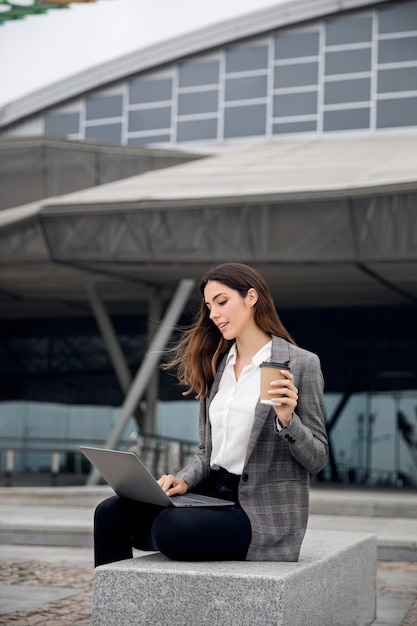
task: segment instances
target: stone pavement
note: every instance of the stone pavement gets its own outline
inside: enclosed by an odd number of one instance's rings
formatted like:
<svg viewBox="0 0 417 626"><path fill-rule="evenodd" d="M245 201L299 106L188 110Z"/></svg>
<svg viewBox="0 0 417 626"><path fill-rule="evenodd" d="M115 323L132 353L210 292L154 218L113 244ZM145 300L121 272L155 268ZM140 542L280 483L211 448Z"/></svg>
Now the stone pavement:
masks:
<svg viewBox="0 0 417 626"><path fill-rule="evenodd" d="M93 512L96 502L111 493L105 485L96 489L70 488L42 490L0 489L0 626L88 626L90 621L93 568L93 557L91 536ZM354 530L376 533L379 548L390 560L379 560L377 575L377 619L373 626L417 626L417 494L374 492L334 489L312 489L310 527L337 530ZM394 560L399 555L402 560Z"/></svg>
<svg viewBox="0 0 417 626"><path fill-rule="evenodd" d="M0 544L0 626L90 626L93 570L93 552L91 548L50 547ZM134 556L139 557L148 553L134 550Z"/></svg>
<svg viewBox="0 0 417 626"><path fill-rule="evenodd" d="M43 562L36 560L26 560L20 561L15 557L10 560L2 560L0 570L0 624L4 625L29 626L75 626L88 625L90 621L91 609L92 577L93 570L92 566L68 564L60 562ZM28 550L25 558L34 558Z"/></svg>

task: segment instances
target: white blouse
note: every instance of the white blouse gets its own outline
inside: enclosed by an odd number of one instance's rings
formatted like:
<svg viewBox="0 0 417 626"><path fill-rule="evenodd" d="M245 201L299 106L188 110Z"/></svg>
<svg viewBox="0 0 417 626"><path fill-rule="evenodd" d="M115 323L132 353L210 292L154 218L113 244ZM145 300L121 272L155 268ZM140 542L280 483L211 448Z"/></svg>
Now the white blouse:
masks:
<svg viewBox="0 0 417 626"><path fill-rule="evenodd" d="M225 368L221 378L218 390L210 405L209 415L212 431L212 451L210 464L212 469L222 468L234 474L240 475L243 470L247 448L253 423L256 404L259 400L260 384L260 362L271 359L272 339L253 356L251 364L244 366L237 382L235 377L234 366L236 362L236 343L231 348L228 354Z"/></svg>

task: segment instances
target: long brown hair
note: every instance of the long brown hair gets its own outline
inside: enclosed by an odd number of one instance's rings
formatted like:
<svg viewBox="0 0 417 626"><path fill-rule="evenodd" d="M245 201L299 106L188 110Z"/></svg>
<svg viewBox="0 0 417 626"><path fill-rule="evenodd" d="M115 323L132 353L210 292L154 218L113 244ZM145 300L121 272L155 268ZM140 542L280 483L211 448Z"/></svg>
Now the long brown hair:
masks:
<svg viewBox="0 0 417 626"><path fill-rule="evenodd" d="M177 374L180 385L187 386L188 390L183 395L195 392L197 398L207 397L214 379L219 359L229 350L235 340L226 340L209 317L209 311L203 299L200 308L192 327L185 331L181 340L171 351L174 356L169 362L163 365L163 369L177 368ZM254 269L244 264L238 263L226 263L216 267L208 272L202 279L200 285L200 292L204 297L204 289L209 281L216 281L223 284L236 291L245 299L249 289L253 288L257 291L258 299L254 307L254 321L264 332L283 338L291 343L295 343L278 316L270 291L263 277Z"/></svg>

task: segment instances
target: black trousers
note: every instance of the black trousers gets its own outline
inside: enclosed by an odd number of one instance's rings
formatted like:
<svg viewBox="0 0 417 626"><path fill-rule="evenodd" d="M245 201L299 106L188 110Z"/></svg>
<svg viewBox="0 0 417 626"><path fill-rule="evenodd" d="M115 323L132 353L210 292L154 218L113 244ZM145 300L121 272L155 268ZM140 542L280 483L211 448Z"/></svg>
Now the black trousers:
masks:
<svg viewBox="0 0 417 626"><path fill-rule="evenodd" d="M113 496L104 501L97 506L94 519L94 541L96 566L133 557L132 547L147 550L158 550L171 559L183 561L238 560L245 560L251 537L251 528L249 519L238 503L237 492L240 477L222 470L211 472L209 478L192 491L235 501L233 506L219 507L167 508Z"/></svg>

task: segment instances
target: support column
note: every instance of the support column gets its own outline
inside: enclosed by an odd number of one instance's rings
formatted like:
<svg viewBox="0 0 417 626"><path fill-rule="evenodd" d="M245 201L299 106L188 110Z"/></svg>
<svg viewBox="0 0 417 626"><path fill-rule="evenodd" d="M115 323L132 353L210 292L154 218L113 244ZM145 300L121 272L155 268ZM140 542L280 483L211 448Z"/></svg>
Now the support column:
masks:
<svg viewBox="0 0 417 626"><path fill-rule="evenodd" d="M100 330L107 349L117 378L121 388L126 395L131 383L132 378L114 328L106 310L93 282L89 281L85 285L88 296L89 302Z"/></svg>
<svg viewBox="0 0 417 626"><path fill-rule="evenodd" d="M159 362L161 354L165 347L192 291L195 281L191 279L182 279L150 345L147 353L130 387L118 417L116 423L105 444L106 448L115 448L122 435L125 428L147 387L153 373ZM87 481L87 485L92 485L97 484L99 477L99 473L93 468Z"/></svg>
<svg viewBox="0 0 417 626"><path fill-rule="evenodd" d="M90 305L107 349L116 377L123 392L126 396L132 381L132 377L117 336L110 318L104 305L97 291L95 284L91 281L86 281L85 285ZM143 419L143 414L138 406L135 412L135 417L139 428Z"/></svg>
<svg viewBox="0 0 417 626"><path fill-rule="evenodd" d="M159 370L157 367L147 387L146 398L146 410L141 423L141 430L144 435L156 435L156 413L159 385ZM147 345L150 345L155 335L161 319L162 311L162 290L159 288L153 288L151 292L148 311L148 340Z"/></svg>

